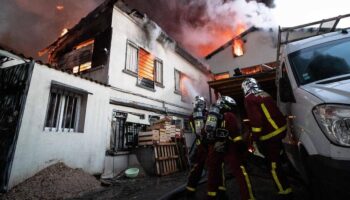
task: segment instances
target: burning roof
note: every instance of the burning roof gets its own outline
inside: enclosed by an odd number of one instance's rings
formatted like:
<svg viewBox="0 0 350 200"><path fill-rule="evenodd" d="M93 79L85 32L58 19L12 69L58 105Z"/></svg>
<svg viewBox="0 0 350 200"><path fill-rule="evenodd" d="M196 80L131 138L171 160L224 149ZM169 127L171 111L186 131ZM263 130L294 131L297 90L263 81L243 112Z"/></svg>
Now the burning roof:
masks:
<svg viewBox="0 0 350 200"><path fill-rule="evenodd" d="M124 12L133 18L138 20L138 21L142 20L148 23L141 24L139 25L145 26L150 25L155 26L159 29L160 33L157 40L166 40L175 44L175 51L184 58L195 66L202 71L206 73L210 73L209 66L204 64L197 58L191 54L187 51L172 38L166 33L161 29L158 26L155 22L147 18L147 16L140 12L127 6L123 1L119 0L107 0L99 6L85 17L81 19L77 25L70 29L66 32L53 43L38 53L41 56L47 53L49 57L49 60L62 52L67 48L77 42L77 37L82 41L86 40L86 33L102 30L106 29L106 27L110 27L111 23L111 15L107 15L112 12L113 6L116 6ZM95 19L99 18L99 20Z"/></svg>

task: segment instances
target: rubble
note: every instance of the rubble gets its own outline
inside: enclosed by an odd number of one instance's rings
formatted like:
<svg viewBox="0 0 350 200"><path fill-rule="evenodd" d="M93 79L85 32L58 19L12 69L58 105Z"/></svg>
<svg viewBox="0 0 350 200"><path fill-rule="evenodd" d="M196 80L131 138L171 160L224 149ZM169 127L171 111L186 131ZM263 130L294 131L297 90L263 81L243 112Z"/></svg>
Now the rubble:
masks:
<svg viewBox="0 0 350 200"><path fill-rule="evenodd" d="M88 192L96 191L102 189L101 183L93 176L87 173L80 169L73 169L68 167L63 163L57 163L46 168L41 171L34 176L28 179L22 183L18 185L2 196L0 196L0 199L8 200L25 199L63 199L75 197L80 196Z"/></svg>

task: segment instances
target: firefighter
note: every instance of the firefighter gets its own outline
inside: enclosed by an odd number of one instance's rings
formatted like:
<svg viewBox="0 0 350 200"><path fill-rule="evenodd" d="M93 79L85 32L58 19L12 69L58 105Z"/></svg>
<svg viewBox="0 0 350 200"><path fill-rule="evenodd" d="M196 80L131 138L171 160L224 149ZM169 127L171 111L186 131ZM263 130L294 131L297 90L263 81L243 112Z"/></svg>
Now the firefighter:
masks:
<svg viewBox="0 0 350 200"><path fill-rule="evenodd" d="M188 177L188 181L186 189L187 194L185 195L190 199L194 198L196 190L196 186L201 178L204 167L207 159L208 153L208 147L205 133L203 129L205 121L207 116L206 101L204 97L200 96L196 96L193 103L193 112L190 118L190 124L192 132L196 134L194 154L191 157L191 163L192 167ZM225 192L226 188L224 186L224 179L220 179L221 183L218 188L220 192L220 195L225 196ZM223 175L219 177L224 177Z"/></svg>
<svg viewBox="0 0 350 200"><path fill-rule="evenodd" d="M242 82L242 86L245 96L244 101L246 110L250 123L252 135L251 136L252 140L257 143L260 151L266 158L269 163L269 167L273 179L278 191L278 195L281 199L290 198L292 194L292 190L281 167L281 157L280 153L283 149L282 140L286 135L287 125L286 119L278 108L276 103L271 96L260 88L257 82L254 78L247 78Z"/></svg>
<svg viewBox="0 0 350 200"><path fill-rule="evenodd" d="M210 108L205 126L205 129L209 143L208 164L208 188L207 199L220 199L217 195L217 187L220 183L220 170L224 160L233 174L239 186L240 194L242 200L255 199L252 191L251 182L245 166L245 155L247 152L247 148L240 133L237 119L233 111L237 103L231 97L223 96L218 99L217 103Z"/></svg>

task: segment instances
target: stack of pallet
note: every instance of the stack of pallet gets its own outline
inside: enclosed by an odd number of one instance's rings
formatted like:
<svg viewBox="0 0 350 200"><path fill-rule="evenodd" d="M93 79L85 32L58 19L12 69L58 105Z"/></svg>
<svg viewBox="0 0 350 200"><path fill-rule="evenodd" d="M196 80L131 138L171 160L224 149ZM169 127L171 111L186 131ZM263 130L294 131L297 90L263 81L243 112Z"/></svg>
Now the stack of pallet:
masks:
<svg viewBox="0 0 350 200"><path fill-rule="evenodd" d="M138 135L138 145L143 146L148 145L152 145L156 143L159 143L160 138L160 134L158 130L153 130L151 131L143 132L139 132Z"/></svg>
<svg viewBox="0 0 350 200"><path fill-rule="evenodd" d="M166 143L174 142L175 140L175 138L181 138L181 129L180 129L174 125L171 124L171 119L170 117L166 117L160 120L159 120L153 124L150 128L150 130L159 132L159 140L153 143L167 144Z"/></svg>
<svg viewBox="0 0 350 200"><path fill-rule="evenodd" d="M178 149L176 143L170 143L166 144L160 144L154 145L154 152L156 164L156 174L162 176L171 174L177 172L179 169L180 159L179 161Z"/></svg>

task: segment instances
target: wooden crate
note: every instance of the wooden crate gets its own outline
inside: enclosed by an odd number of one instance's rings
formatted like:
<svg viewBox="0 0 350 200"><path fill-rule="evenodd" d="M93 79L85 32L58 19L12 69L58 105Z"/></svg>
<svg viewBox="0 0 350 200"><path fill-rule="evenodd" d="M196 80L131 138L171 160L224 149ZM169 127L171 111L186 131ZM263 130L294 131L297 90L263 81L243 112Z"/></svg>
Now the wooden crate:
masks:
<svg viewBox="0 0 350 200"><path fill-rule="evenodd" d="M139 132L138 135L138 145L140 146L149 145L153 145L154 143L158 143L159 141L159 131L155 130L151 131L145 132Z"/></svg>
<svg viewBox="0 0 350 200"><path fill-rule="evenodd" d="M171 174L176 172L179 171L178 162L179 164L179 157L176 143L171 143L167 144L160 144L154 145L154 152L156 163L156 174L162 176Z"/></svg>

